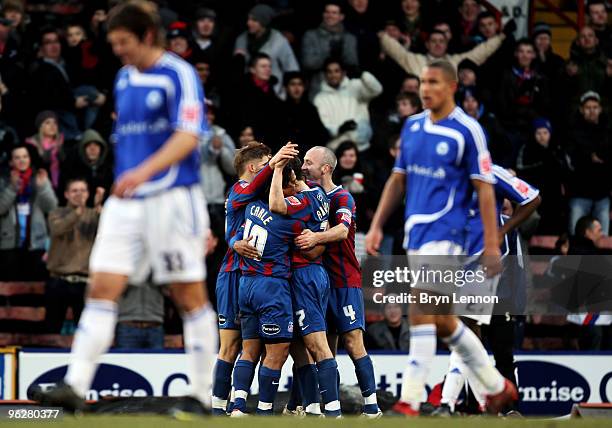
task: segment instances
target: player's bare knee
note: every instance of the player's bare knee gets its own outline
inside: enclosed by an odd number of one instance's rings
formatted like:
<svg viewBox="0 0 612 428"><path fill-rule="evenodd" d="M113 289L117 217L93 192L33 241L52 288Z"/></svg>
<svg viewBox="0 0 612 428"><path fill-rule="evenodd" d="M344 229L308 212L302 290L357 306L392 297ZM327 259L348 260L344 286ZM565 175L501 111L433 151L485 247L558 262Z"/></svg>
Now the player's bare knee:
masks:
<svg viewBox="0 0 612 428"><path fill-rule="evenodd" d="M239 337L237 338L223 338L220 343L219 355L219 359L226 361L231 362L235 361L241 349L241 341Z"/></svg>
<svg viewBox="0 0 612 428"><path fill-rule="evenodd" d="M265 366L272 369L281 369L289 354L290 344L288 343L276 343L278 344L266 345L266 353L264 361Z"/></svg>

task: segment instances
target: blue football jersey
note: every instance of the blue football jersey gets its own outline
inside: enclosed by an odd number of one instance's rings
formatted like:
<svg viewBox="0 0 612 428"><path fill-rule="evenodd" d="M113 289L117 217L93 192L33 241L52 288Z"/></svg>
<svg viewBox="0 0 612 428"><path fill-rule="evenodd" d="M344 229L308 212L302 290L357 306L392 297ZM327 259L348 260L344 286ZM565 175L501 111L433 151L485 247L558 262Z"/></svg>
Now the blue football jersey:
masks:
<svg viewBox="0 0 612 428"><path fill-rule="evenodd" d="M471 178L495 184L495 179L491 171L491 159L487 148L486 137L479 123L456 107L450 115L436 123L431 122L429 110L417 115L412 116L406 121L401 134L401 147L393 171L406 175L406 200L404 249L415 250L430 242L437 241L451 241L463 247L466 245L466 222L473 192Z"/></svg>
<svg viewBox="0 0 612 428"><path fill-rule="evenodd" d="M292 246L294 239L305 229L305 221L301 219L301 212L286 216L272 213L267 203L260 200L251 203L246 207L244 229L242 233L245 239L252 237L251 244L256 247L260 255L260 260L245 258L240 258L240 267L243 275L261 275L282 278L290 278L291 274L290 246Z"/></svg>
<svg viewBox="0 0 612 428"><path fill-rule="evenodd" d="M253 201L258 199L268 184L273 173L273 169L266 165L255 177L251 183L241 180L237 181L230 189L225 205L226 218L225 219L225 238L228 245L227 251L222 263L220 271L225 272L229 272L239 270L240 256L234 251L230 242L237 235L245 220L245 211L248 204Z"/></svg>
<svg viewBox="0 0 612 428"><path fill-rule="evenodd" d="M114 127L115 176L119 176L126 171L136 167L160 148L176 130L193 134L200 138L207 129L204 107L204 95L202 86L194 68L176 55L165 52L160 59L151 67L141 72L135 66L125 66L117 74L114 91L117 118ZM155 176L137 188L135 196L144 196L179 186L187 186L199 183L199 173L200 163L198 150L196 147L193 152L181 161Z"/></svg>
<svg viewBox="0 0 612 428"><path fill-rule="evenodd" d="M529 203L539 195L539 190L533 187L519 178L514 176L503 168L497 165L492 165L492 171L497 181L494 186L495 192L497 216L499 227L503 224L501 220L501 215L504 199L508 199L512 202L522 205ZM483 229L477 195L475 191L471 203L467 225L468 236L467 255L477 255L483 252L484 246L484 240ZM507 238L504 238L504 242L501 243L502 247L502 255L508 254L509 248Z"/></svg>
<svg viewBox="0 0 612 428"><path fill-rule="evenodd" d="M327 229L329 210L329 200L323 190L320 187L316 186L292 196L285 198L288 215L302 219L305 224L305 228L309 229L314 232L321 232ZM310 261L303 256L298 248L294 248L292 258L292 267L295 269L313 263L321 264L322 260L321 256L316 260Z"/></svg>

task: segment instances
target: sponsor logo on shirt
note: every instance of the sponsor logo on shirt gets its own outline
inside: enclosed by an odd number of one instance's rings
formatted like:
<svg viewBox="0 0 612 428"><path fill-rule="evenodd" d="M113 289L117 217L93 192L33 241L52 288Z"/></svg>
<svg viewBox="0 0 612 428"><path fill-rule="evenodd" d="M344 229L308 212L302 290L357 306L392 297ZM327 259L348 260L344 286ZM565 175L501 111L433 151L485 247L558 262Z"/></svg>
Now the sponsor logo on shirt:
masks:
<svg viewBox="0 0 612 428"><path fill-rule="evenodd" d="M295 206L299 206L301 203L299 199L294 196L290 196L286 198L290 205Z"/></svg>
<svg viewBox="0 0 612 428"><path fill-rule="evenodd" d="M413 165L408 165L406 169L409 174L412 174L425 177L437 179L446 179L446 174L445 170L441 167L435 169L431 167L427 167L415 164L411 164Z"/></svg>
<svg viewBox="0 0 612 428"><path fill-rule="evenodd" d="M122 136L138 135L149 134L155 134L164 132L170 129L170 125L168 120L164 118L158 118L155 122L151 123L144 121L132 121L125 123L121 124L117 126L116 133Z"/></svg>

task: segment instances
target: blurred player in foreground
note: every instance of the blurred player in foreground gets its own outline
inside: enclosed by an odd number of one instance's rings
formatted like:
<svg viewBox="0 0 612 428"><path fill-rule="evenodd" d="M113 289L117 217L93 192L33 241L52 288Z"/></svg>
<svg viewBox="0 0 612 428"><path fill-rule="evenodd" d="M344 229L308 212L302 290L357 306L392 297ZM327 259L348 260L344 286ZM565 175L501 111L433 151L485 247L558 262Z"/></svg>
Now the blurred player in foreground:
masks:
<svg viewBox="0 0 612 428"><path fill-rule="evenodd" d="M188 374L192 391L192 396L180 402L178 410L201 413L209 411L211 404L211 377L217 344L216 316L206 294L204 254L206 233L209 221L204 198L200 188L198 142L206 128L202 86L193 67L181 59L165 51L160 17L154 4L140 0L133 0L118 5L110 12L108 22L108 39L115 53L125 65L118 73L114 89L117 115L115 130L116 181L113 192L102 212L99 229L90 260L91 279L86 303L75 337L64 383L51 391L34 395L45 405L60 405L72 410L81 409L96 372L98 358L112 345L117 315L117 302L129 281L136 284L152 267L155 282L169 283L171 296L182 314Z"/></svg>
<svg viewBox="0 0 612 428"><path fill-rule="evenodd" d="M477 192L483 227L484 238L483 263L490 277L500 272L500 252L495 207L491 162L484 134L479 124L455 105L454 97L457 87L456 69L447 61L435 61L424 69L421 78L421 95L426 111L407 120L402 131L402 144L393 172L386 185L366 239L366 250L373 255L377 252L383 237L382 227L404 194L406 195L405 232L404 244L411 261L411 268L418 270L419 256L458 256L465 253L465 226L473 190ZM425 386L436 350L436 335L446 342L451 350L456 352L487 391L487 410L495 414L507 403L517 397L516 388L495 369L476 335L445 308L418 307L410 312L411 336L409 362L404 374L401 397L394 410L409 416L418 416ZM454 285L435 284L422 281L414 285L414 289L430 295L447 295ZM433 315L437 309L443 315Z"/></svg>

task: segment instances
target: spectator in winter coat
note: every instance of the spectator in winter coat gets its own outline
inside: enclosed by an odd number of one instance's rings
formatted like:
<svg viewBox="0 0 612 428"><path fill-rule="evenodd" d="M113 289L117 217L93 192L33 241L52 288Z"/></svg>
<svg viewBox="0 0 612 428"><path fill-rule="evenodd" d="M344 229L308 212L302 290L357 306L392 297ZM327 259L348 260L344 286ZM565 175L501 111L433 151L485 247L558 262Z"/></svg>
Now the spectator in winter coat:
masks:
<svg viewBox="0 0 612 428"><path fill-rule="evenodd" d="M311 87L314 93L318 92L322 79L322 72L327 58L334 58L342 62L349 71L357 70L359 65L358 58L357 40L354 35L345 30L343 23L344 17L341 5L336 2L326 1L324 7L322 22L318 28L307 30L302 39L302 64L305 70L312 76Z"/></svg>
<svg viewBox="0 0 612 428"><path fill-rule="evenodd" d="M400 65L406 72L420 76L422 70L431 62L435 60L447 60L456 66L463 60L467 58L480 65L500 47L505 37L505 34L498 35L477 46L471 50L464 53L451 55L447 54L448 46L448 41L445 34L438 30L430 31L426 44L427 54L420 54L409 51L396 40L386 33L380 33L379 35L383 52L388 55Z"/></svg>
<svg viewBox="0 0 612 428"><path fill-rule="evenodd" d="M346 29L356 37L358 49L358 63L362 69L370 70L374 67L378 57L379 51L379 45L377 32L381 25L380 19L375 11L375 3L368 0L349 0L344 22Z"/></svg>
<svg viewBox="0 0 612 428"><path fill-rule="evenodd" d="M87 207L93 207L95 202L96 189L101 188L105 190L105 195L110 195L110 191L114 177L112 167L112 162L110 150L107 143L96 130L90 129L85 131L75 150L70 153L62 167L62 188L71 179L80 178L84 179L88 185L88 191L89 197L87 201Z"/></svg>
<svg viewBox="0 0 612 428"><path fill-rule="evenodd" d="M370 72L364 72L359 79L349 79L342 64L338 60L331 59L326 61L325 68L325 81L322 85L320 92L314 97L314 104L323 123L333 139L326 144L330 149L335 150L340 142L349 139L355 142L360 152L369 149L372 130L368 108L368 103L382 92L382 85Z"/></svg>
<svg viewBox="0 0 612 428"><path fill-rule="evenodd" d="M30 154L27 146L18 146L12 150L10 179L0 182L0 280L40 280L45 278L46 273L42 257L49 236L45 216L57 206L57 200L46 171L42 169L35 170L32 166Z"/></svg>
<svg viewBox="0 0 612 428"><path fill-rule="evenodd" d="M531 124L535 118L546 115L549 111L549 81L534 69L534 61L536 57L535 47L530 39L523 39L517 42L514 55L515 59L513 66L505 71L501 78L501 84L498 99L497 111L503 126L509 131L514 131L513 143L517 149L528 139L531 132Z"/></svg>
<svg viewBox="0 0 612 428"><path fill-rule="evenodd" d="M284 79L285 91L287 96L284 102L284 110L287 116L287 140L297 144L303 154L310 148L314 146L323 145L329 140L329 133L321 121L319 114L316 108L308 99L305 95L306 88L304 76L299 72L290 72L285 74Z"/></svg>
<svg viewBox="0 0 612 428"><path fill-rule="evenodd" d="M187 28L187 24L183 22L178 21L171 24L167 31L166 38L168 42L168 50L172 52L191 64L195 64L195 58L197 58L199 53L199 47L195 44L191 42L190 34Z"/></svg>
<svg viewBox="0 0 612 428"><path fill-rule="evenodd" d="M534 68L542 75L549 79L551 83L559 79L561 73L562 73L565 63L562 57L553 52L552 45L552 33L549 25L545 23L536 23L532 33L532 37L536 50L536 58L534 62Z"/></svg>
<svg viewBox="0 0 612 428"><path fill-rule="evenodd" d="M337 148L335 152L338 162L333 174L333 181L341 185L346 190L350 192L354 199L357 212L357 232L367 232L373 213L372 205L369 200L372 196L369 191L373 184L370 171L360 162L360 155L354 142L350 141L343 141Z"/></svg>
<svg viewBox="0 0 612 428"><path fill-rule="evenodd" d="M594 29L602 50L606 51L612 48L612 27L609 23L607 6L605 0L590 0L587 6L587 10L589 25Z"/></svg>
<svg viewBox="0 0 612 428"><path fill-rule="evenodd" d="M512 162L512 147L504 129L495 115L489 111L479 90L475 87L463 87L457 94L457 101L459 106L470 116L478 121L485 131L488 137L487 144L494 163L504 166L509 166Z"/></svg>
<svg viewBox="0 0 612 428"><path fill-rule="evenodd" d="M57 30L50 28L41 31L39 57L34 63L31 70L31 77L29 87L32 100L31 106L38 112L44 110L50 110L55 111L59 119L59 125L67 139L71 140L80 138L81 133L76 114L78 110L88 107L90 103L88 96L84 95L75 96L62 54L60 38Z"/></svg>
<svg viewBox="0 0 612 428"><path fill-rule="evenodd" d="M221 26L217 19L217 14L213 9L202 7L197 9L193 24L192 37L209 64L217 72L225 70L229 67L231 58L233 40L228 31ZM219 75L220 79L224 75Z"/></svg>
<svg viewBox="0 0 612 428"><path fill-rule="evenodd" d="M252 57L249 72L243 79L242 83L238 86L232 106L236 111L231 117L234 124L240 126L247 123L254 128L258 133L257 137L261 137L263 142L274 150L284 144L283 138L286 134L286 116L283 110L283 103L278 97L274 90L276 79L272 74L271 58L266 53L259 53Z"/></svg>
<svg viewBox="0 0 612 428"><path fill-rule="evenodd" d="M57 115L51 111L43 111L38 114L35 121L35 125L38 132L25 140L25 143L30 145L35 148L40 160L42 160L42 166L49 171L52 185L55 190L59 190L60 170L61 163L65 157L65 151L63 147L64 141L64 136L59 130Z"/></svg>
<svg viewBox="0 0 612 428"><path fill-rule="evenodd" d="M66 70L70 79L70 83L73 88L73 94L76 96L86 96L88 101L88 106L82 110L82 129L88 129L94 125L100 108L106 101L106 97L102 91L98 88L101 84L99 76L99 66L100 60L97 52L100 48L94 45L93 41L87 39L84 28L78 24L71 24L66 27L66 36L67 46L65 53Z"/></svg>
<svg viewBox="0 0 612 428"><path fill-rule="evenodd" d="M567 219L564 214L567 210L567 203L562 189L567 178L567 156L558 144L552 138L553 133L552 126L549 120L544 118L537 118L533 124L533 136L519 151L516 164L516 168L518 176L532 185L539 190L542 197L542 201L538 208L538 212L541 217L538 227L537 233L545 235L559 235L567 230Z"/></svg>
<svg viewBox="0 0 612 428"><path fill-rule="evenodd" d="M250 64L254 56L259 52L267 54L270 58L272 70L272 74L276 79L274 89L279 96L283 95L281 82L284 73L290 71L298 71L300 68L292 49L287 40L280 32L269 27L275 12L269 5L262 4L258 4L250 10L247 22L247 31L239 35L235 43L234 54L242 56L246 65Z"/></svg>
<svg viewBox="0 0 612 428"><path fill-rule="evenodd" d="M208 105L206 110L210 131L206 136L201 147L201 165L200 167L202 188L208 204L208 210L211 216L215 215L224 218L225 191L227 187L226 177L232 177L236 175L233 163L236 149L234 142L225 129L215 124L216 120L216 109L214 105Z"/></svg>
<svg viewBox="0 0 612 428"><path fill-rule="evenodd" d="M569 94L572 107L571 114L578 103L579 97L587 91L594 91L601 95L603 90L606 74L606 57L602 51L595 32L591 27L585 26L580 31L576 44L572 47L569 60L566 68L567 80L563 90Z"/></svg>
<svg viewBox="0 0 612 428"><path fill-rule="evenodd" d="M65 319L66 311L69 306L72 308L74 320L77 324L84 306L84 297L87 283L89 258L96 234L104 191L100 187L95 195L96 203L95 208L87 208L86 204L89 196L87 184L82 178L69 181L66 185L64 195L67 201L66 206L54 209L49 215L50 245L48 253L47 267L51 276L45 287L45 295L46 311L45 320L48 333L59 334Z"/></svg>
<svg viewBox="0 0 612 428"><path fill-rule="evenodd" d="M604 235L608 235L609 229L610 203L610 192L612 188L612 140L610 136L610 125L602 113L601 99L597 93L591 91L584 94L580 100L580 114L576 122L572 127L573 132L568 147L568 152L573 170L571 177L568 181L570 198L570 233L573 234L577 220L586 215L593 215L601 224Z"/></svg>
<svg viewBox="0 0 612 428"><path fill-rule="evenodd" d="M402 305L395 303L386 303L384 306L384 320L369 325L367 331L366 338L368 349L389 350L394 350L408 352L410 344L410 327L407 319L402 316Z"/></svg>

